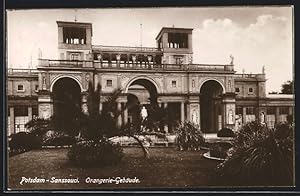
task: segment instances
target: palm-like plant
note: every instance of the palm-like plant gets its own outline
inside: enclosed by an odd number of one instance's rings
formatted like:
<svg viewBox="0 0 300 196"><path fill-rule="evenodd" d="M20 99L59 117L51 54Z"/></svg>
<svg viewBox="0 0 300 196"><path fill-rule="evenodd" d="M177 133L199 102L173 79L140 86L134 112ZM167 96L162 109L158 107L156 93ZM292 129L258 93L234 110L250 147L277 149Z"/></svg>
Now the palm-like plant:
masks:
<svg viewBox="0 0 300 196"><path fill-rule="evenodd" d="M196 150L200 148L200 145L204 143L204 139L203 134L200 130L199 126L198 126L193 123L186 121L182 123L181 124L176 131L176 142L180 150Z"/></svg>
<svg viewBox="0 0 300 196"><path fill-rule="evenodd" d="M237 135L234 143L234 147L232 151L225 161L218 166L217 170L218 176L225 181L232 183L229 185L242 185L247 186L254 185L258 185L262 186L267 185L292 185L293 179L293 127L286 124L282 124L275 127L275 129L269 129L265 126L257 122L252 122L244 126Z"/></svg>

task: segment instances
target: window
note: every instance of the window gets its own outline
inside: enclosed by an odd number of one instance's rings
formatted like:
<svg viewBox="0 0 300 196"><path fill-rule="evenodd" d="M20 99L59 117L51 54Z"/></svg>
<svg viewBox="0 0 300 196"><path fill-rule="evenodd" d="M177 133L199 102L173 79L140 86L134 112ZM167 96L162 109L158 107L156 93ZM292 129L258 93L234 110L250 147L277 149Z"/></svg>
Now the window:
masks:
<svg viewBox="0 0 300 196"><path fill-rule="evenodd" d="M274 115L276 112L276 108L274 107L267 107L267 115Z"/></svg>
<svg viewBox="0 0 300 196"><path fill-rule="evenodd" d="M80 57L79 53L71 53L70 58L71 56L71 60L79 60L79 55Z"/></svg>
<svg viewBox="0 0 300 196"><path fill-rule="evenodd" d="M246 113L247 115L251 115L255 114L255 108L253 107L247 107L246 109Z"/></svg>
<svg viewBox="0 0 300 196"><path fill-rule="evenodd" d="M14 116L28 116L28 107L26 106L16 106L14 109Z"/></svg>
<svg viewBox="0 0 300 196"><path fill-rule="evenodd" d="M172 87L175 88L176 86L176 81L172 81Z"/></svg>
<svg viewBox="0 0 300 196"><path fill-rule="evenodd" d="M112 87L112 80L106 80L106 86L108 87Z"/></svg>
<svg viewBox="0 0 300 196"><path fill-rule="evenodd" d="M17 91L22 92L24 92L25 91L24 86L25 85L18 85L17 87Z"/></svg>
<svg viewBox="0 0 300 196"><path fill-rule="evenodd" d="M248 90L248 92L252 94L253 92L253 88L251 86Z"/></svg>
<svg viewBox="0 0 300 196"><path fill-rule="evenodd" d="M279 113L280 115L285 114L286 116L289 112L289 108L287 107L279 107Z"/></svg>
<svg viewBox="0 0 300 196"><path fill-rule="evenodd" d="M86 44L86 30L85 28L71 27L64 27L63 30L63 37L64 43L71 44Z"/></svg>
<svg viewBox="0 0 300 196"><path fill-rule="evenodd" d="M181 57L175 57L175 62L178 66L179 65L183 64L183 58Z"/></svg>
<svg viewBox="0 0 300 196"><path fill-rule="evenodd" d="M34 116L38 116L38 107L39 106L35 105L33 106L32 107L32 115Z"/></svg>
<svg viewBox="0 0 300 196"><path fill-rule="evenodd" d="M235 88L235 92L239 93L240 91L240 89L239 88Z"/></svg>
<svg viewBox="0 0 300 196"><path fill-rule="evenodd" d="M241 107L236 107L236 114L243 114L243 108Z"/></svg>
<svg viewBox="0 0 300 196"><path fill-rule="evenodd" d="M171 48L188 48L188 34L186 33L168 33L168 47Z"/></svg>

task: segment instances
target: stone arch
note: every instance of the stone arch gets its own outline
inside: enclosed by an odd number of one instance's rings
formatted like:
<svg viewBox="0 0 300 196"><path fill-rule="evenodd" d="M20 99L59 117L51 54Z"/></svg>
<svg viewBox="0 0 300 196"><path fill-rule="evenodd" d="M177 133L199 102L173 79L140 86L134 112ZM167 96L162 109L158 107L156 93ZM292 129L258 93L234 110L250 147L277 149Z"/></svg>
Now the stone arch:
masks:
<svg viewBox="0 0 300 196"><path fill-rule="evenodd" d="M217 131L221 129L222 119L222 99L221 95L225 93L225 89L221 82L215 79L207 79L202 83L199 91L200 93L200 125L203 132L208 133L217 133Z"/></svg>
<svg viewBox="0 0 300 196"><path fill-rule="evenodd" d="M149 77L145 76L139 76L135 77L131 79L130 79L125 88L125 93L128 93L128 89L135 81L140 80L146 80L151 83L153 84L156 89L157 94L158 93L161 93L161 90L159 86L155 80Z"/></svg>
<svg viewBox="0 0 300 196"><path fill-rule="evenodd" d="M222 89L222 93L225 94L226 93L226 89L222 81L219 80L215 78L208 78L203 81L201 83L199 87L199 92L200 92L202 87L206 82L211 81L215 81L219 83L221 85Z"/></svg>
<svg viewBox="0 0 300 196"><path fill-rule="evenodd" d="M50 92L53 92L53 87L58 80L64 78L68 78L72 79L77 82L80 88L81 92L85 91L84 90L82 85L79 79L74 76L70 75L60 75L56 77L55 77L51 83L50 88Z"/></svg>

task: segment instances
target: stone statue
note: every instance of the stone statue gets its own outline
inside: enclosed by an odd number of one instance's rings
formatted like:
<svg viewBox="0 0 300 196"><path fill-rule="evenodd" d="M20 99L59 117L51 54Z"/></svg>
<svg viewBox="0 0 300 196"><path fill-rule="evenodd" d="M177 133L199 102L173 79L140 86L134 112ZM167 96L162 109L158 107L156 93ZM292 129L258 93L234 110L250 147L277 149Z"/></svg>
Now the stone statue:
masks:
<svg viewBox="0 0 300 196"><path fill-rule="evenodd" d="M197 112L194 108L192 115L192 122L196 124L198 124L198 121Z"/></svg>
<svg viewBox="0 0 300 196"><path fill-rule="evenodd" d="M148 115L147 110L145 107L146 106L143 106L141 112L142 120L145 120L146 119Z"/></svg>
<svg viewBox="0 0 300 196"><path fill-rule="evenodd" d="M231 54L230 57L231 61L230 63L232 66L234 62L234 58Z"/></svg>
<svg viewBox="0 0 300 196"><path fill-rule="evenodd" d="M265 116L264 112L261 112L260 119L261 124L265 124Z"/></svg>
<svg viewBox="0 0 300 196"><path fill-rule="evenodd" d="M233 111L231 110L229 110L229 114L228 123L230 124L234 124L234 120Z"/></svg>
<svg viewBox="0 0 300 196"><path fill-rule="evenodd" d="M43 73L43 76L42 81L43 79L42 85L42 89L45 90L46 90L46 77Z"/></svg>

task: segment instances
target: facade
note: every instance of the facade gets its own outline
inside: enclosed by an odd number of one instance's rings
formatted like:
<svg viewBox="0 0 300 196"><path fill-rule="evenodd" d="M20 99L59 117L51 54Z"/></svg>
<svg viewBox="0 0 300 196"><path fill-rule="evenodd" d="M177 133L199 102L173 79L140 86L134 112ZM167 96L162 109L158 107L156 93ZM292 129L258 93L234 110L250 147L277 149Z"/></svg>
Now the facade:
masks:
<svg viewBox="0 0 300 196"><path fill-rule="evenodd" d="M88 83L101 84L102 92L99 110L101 111L105 97L110 95L117 88L122 89L122 94L118 99L117 107L124 110L118 121L119 125L134 121L140 113L138 108L126 107L134 102L147 107L154 103L167 109L169 118L174 121L183 121L188 120L198 124L204 133L215 133L224 126L236 130L244 123L255 120L259 120L271 127L276 123L286 121L287 115L293 115L294 109L294 95L267 95L265 89L266 75L263 69L261 74L235 74L233 58L229 64L220 65L204 64L193 64L192 29L186 28L175 28L163 27L156 37L157 47L133 47L92 45L92 23L66 22L58 21L58 55L61 59L39 59L38 68L33 70L8 69L8 126L10 134L25 130L23 125L35 115L41 118L47 118L56 113L62 113L66 108L61 107L61 101L76 103L83 111L87 110L86 100L87 96ZM164 126L167 132L172 132L172 124Z"/></svg>

